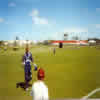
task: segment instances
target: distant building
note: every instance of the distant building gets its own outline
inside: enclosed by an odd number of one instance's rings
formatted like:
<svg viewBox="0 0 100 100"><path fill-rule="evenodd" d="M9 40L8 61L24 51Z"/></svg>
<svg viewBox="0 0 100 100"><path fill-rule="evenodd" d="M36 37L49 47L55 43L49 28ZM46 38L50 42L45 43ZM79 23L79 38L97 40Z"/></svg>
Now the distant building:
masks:
<svg viewBox="0 0 100 100"><path fill-rule="evenodd" d="M100 40L98 40L100 39L96 40L96 45L100 45Z"/></svg>
<svg viewBox="0 0 100 100"><path fill-rule="evenodd" d="M65 45L88 45L88 41L86 40L79 40L81 41L77 40L65 40L67 41L61 40L53 40L52 43L54 45L59 45L59 43L63 43Z"/></svg>
<svg viewBox="0 0 100 100"><path fill-rule="evenodd" d="M88 42L90 46L96 45L96 41L94 40L89 40Z"/></svg>
<svg viewBox="0 0 100 100"><path fill-rule="evenodd" d="M27 45L25 44L33 45L33 41L29 40L28 41L24 40L9 40L8 43L9 46L14 46L15 45L15 41L16 41L16 45L18 46L22 46L20 47Z"/></svg>
<svg viewBox="0 0 100 100"><path fill-rule="evenodd" d="M95 38L92 38L88 39L88 41L95 44L96 45L100 45L100 39Z"/></svg>

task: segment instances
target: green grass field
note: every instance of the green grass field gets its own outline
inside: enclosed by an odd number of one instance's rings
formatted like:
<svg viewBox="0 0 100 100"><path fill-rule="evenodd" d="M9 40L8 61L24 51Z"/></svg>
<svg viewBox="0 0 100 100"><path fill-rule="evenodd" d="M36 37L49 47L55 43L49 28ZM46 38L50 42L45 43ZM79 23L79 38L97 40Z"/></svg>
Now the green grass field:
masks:
<svg viewBox="0 0 100 100"><path fill-rule="evenodd" d="M49 49L52 47L42 46L38 46L31 48L30 52L31 50L32 53L34 58L34 62L40 66L41 67L45 69L46 76L45 81L49 89L49 94L51 99L54 98L81 98L86 95L92 91L97 88L100 88L100 50L93 47L94 48L84 47L77 48L71 47L66 47L62 49L58 48L56 50L56 55L53 55L52 51ZM18 51L14 51L11 49L6 50L8 51L0 50L0 100L32 100L32 97L31 97L29 92L22 91L24 90L20 88L16 88L16 83L24 81L24 70L22 66L21 60L22 56L24 53L24 49L19 49ZM100 98L100 92L99 92L94 95L90 98ZM33 71L33 82L36 81L36 72Z"/></svg>

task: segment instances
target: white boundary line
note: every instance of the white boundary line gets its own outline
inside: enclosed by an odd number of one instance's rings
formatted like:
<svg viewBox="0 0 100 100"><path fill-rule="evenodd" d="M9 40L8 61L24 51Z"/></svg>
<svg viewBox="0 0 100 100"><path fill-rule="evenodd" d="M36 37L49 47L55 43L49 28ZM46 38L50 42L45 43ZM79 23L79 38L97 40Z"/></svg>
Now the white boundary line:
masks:
<svg viewBox="0 0 100 100"><path fill-rule="evenodd" d="M98 92L100 92L100 88L98 88L96 89L91 92L86 96L83 96L81 100L85 100L92 96L93 95Z"/></svg>

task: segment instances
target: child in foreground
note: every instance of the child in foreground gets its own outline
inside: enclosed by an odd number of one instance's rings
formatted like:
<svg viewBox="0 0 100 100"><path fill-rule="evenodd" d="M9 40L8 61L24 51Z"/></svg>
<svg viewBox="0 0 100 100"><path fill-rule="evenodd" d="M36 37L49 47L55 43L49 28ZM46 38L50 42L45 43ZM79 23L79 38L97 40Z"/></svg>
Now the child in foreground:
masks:
<svg viewBox="0 0 100 100"><path fill-rule="evenodd" d="M33 98L33 100L49 100L48 91L48 89L43 80L44 80L45 76L45 73L43 69L41 67L38 71L37 75L37 79L38 79L34 84L33 82L32 88L31 95Z"/></svg>

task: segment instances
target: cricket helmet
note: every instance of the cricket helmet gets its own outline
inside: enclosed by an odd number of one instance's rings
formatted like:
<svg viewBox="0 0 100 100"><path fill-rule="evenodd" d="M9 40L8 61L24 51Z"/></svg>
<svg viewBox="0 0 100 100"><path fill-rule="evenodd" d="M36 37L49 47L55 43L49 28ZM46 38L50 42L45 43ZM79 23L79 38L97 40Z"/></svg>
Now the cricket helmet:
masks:
<svg viewBox="0 0 100 100"><path fill-rule="evenodd" d="M41 68L38 70L37 78L38 76L38 80L44 80L45 74L44 70Z"/></svg>

